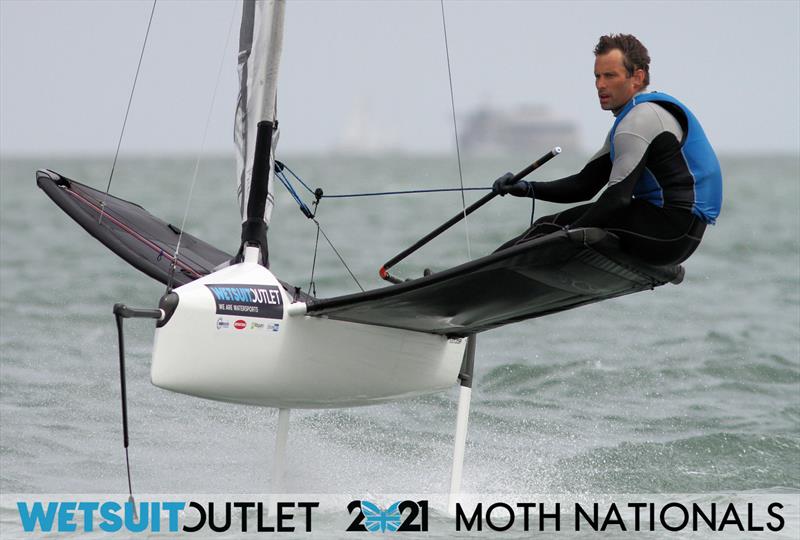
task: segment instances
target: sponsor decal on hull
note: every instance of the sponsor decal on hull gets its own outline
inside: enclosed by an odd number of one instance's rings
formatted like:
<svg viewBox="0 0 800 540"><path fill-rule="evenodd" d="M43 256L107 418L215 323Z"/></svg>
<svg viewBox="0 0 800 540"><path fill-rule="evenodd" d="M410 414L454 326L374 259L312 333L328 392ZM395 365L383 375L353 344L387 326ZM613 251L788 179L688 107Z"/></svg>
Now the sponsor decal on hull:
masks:
<svg viewBox="0 0 800 540"><path fill-rule="evenodd" d="M231 330L232 328L238 330L244 330L262 332L278 332L280 327L280 323L269 323L254 321L247 321L243 319L231 320L227 320L220 316L215 323L216 330Z"/></svg>
<svg viewBox="0 0 800 540"><path fill-rule="evenodd" d="M227 284L208 284L206 286L214 297L216 304L216 315L228 315L275 319L283 319L283 304L281 292L277 286L267 285Z"/></svg>

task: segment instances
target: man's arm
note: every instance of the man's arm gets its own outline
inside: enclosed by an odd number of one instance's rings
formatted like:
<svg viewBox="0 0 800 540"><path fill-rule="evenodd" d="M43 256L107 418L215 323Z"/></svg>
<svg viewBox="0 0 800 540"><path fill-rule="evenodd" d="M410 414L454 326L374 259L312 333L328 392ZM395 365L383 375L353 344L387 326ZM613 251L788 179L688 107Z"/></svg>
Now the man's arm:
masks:
<svg viewBox="0 0 800 540"><path fill-rule="evenodd" d="M612 163L610 159L610 139L606 137L603 147L592 156L589 161L579 173L558 180L547 182L530 182L522 180L515 182L511 182L511 177L498 179L493 186L493 190L501 196L509 194L519 197L532 197L549 202L566 203L582 202L590 199L595 196L606 183L612 168Z"/></svg>
<svg viewBox="0 0 800 540"><path fill-rule="evenodd" d="M646 147L639 161L624 178L609 186L598 199L578 220L571 224L571 228L588 227L603 227L615 221L616 215L627 208L630 204L635 187L646 165L648 151ZM615 137L615 146L617 142Z"/></svg>
<svg viewBox="0 0 800 540"><path fill-rule="evenodd" d="M614 221L615 215L627 208L630 204L635 187L646 167L649 150L656 137L668 137L674 139L674 144L679 144L683 133L676 119L663 108L652 103L644 103L635 107L620 123L614 137L615 157L608 182L609 186L587 212L570 226L575 227L603 227Z"/></svg>
<svg viewBox="0 0 800 540"><path fill-rule="evenodd" d="M612 167L609 150L604 146L605 152L601 151L596 154L579 173L557 180L549 182L530 182L531 189L528 195L540 200L559 203L570 203L586 201L595 196L607 183Z"/></svg>

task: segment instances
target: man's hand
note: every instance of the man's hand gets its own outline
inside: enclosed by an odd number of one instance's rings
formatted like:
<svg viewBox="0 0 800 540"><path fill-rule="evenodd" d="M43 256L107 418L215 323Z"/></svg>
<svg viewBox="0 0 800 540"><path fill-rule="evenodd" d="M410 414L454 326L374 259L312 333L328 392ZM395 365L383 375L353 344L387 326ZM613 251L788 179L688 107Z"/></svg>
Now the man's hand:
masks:
<svg viewBox="0 0 800 540"><path fill-rule="evenodd" d="M530 186L528 182L523 180L514 181L514 174L509 172L495 181L492 188L492 191L502 196L509 194L519 197L524 197L529 196Z"/></svg>

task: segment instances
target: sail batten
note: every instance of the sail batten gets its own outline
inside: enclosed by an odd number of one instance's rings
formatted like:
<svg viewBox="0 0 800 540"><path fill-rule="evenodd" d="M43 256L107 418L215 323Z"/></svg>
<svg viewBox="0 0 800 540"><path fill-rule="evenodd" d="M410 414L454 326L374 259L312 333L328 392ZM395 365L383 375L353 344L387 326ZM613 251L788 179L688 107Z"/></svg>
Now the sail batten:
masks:
<svg viewBox="0 0 800 540"><path fill-rule="evenodd" d="M234 135L237 150L238 196L241 216L243 223L249 218L262 218L269 225L273 205L274 167L274 152L279 136L276 124L276 106L277 82L282 48L285 0L244 0L240 33L238 63L240 87L236 111ZM248 210L254 166L256 140L258 123L269 122L275 127L272 132L267 172L268 180L266 203L263 207L263 215L248 217Z"/></svg>

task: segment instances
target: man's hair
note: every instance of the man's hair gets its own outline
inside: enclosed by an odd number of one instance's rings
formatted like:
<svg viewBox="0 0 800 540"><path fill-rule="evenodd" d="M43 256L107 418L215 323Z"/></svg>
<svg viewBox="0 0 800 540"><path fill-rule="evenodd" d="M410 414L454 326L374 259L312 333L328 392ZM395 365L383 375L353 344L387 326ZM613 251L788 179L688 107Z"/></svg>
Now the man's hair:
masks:
<svg viewBox="0 0 800 540"><path fill-rule="evenodd" d="M648 86L650 81L649 74L649 67L650 59L647 48L633 35L625 34L611 34L601 36L594 50L595 56L605 54L614 49L620 50L623 56L623 63L630 78L636 69L642 69L645 75L644 80L644 87Z"/></svg>

